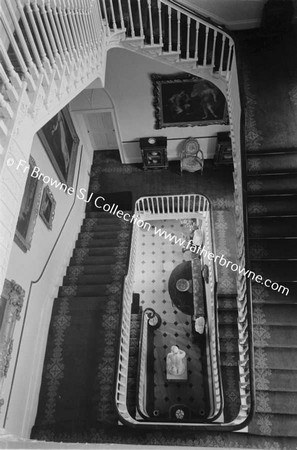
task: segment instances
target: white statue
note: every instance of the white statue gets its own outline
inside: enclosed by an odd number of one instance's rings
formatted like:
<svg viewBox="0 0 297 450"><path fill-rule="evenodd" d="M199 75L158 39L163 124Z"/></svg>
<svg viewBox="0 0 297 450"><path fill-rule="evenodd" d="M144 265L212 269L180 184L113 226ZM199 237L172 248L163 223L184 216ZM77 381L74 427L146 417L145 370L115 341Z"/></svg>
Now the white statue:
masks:
<svg viewBox="0 0 297 450"><path fill-rule="evenodd" d="M205 325L205 318L202 316L201 316L195 319L195 331L200 334L202 334L204 333Z"/></svg>
<svg viewBox="0 0 297 450"><path fill-rule="evenodd" d="M185 372L186 368L186 362L185 358L186 354L185 351L179 349L179 347L175 345L174 344L171 348L171 352L167 354L167 368L168 372L172 375L181 375Z"/></svg>

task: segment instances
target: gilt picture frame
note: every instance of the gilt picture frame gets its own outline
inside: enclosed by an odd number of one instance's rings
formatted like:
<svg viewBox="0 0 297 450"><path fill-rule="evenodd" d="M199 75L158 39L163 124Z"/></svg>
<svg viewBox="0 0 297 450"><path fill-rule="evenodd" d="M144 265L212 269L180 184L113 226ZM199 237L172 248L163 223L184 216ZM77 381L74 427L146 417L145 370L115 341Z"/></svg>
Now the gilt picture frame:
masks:
<svg viewBox="0 0 297 450"><path fill-rule="evenodd" d="M39 214L45 224L49 230L51 230L55 213L56 202L52 193L49 187L45 186L43 190L41 202L39 212Z"/></svg>
<svg viewBox="0 0 297 450"><path fill-rule="evenodd" d="M21 204L20 210L15 233L14 240L19 247L25 252L30 250L39 209L41 199L42 185L43 185L42 181L37 178L30 175L36 165L35 161L30 155L29 165L30 167Z"/></svg>
<svg viewBox="0 0 297 450"><path fill-rule="evenodd" d="M224 95L220 89L212 83L207 80L184 73L170 76L166 75L152 74L151 79L153 87L153 102L155 121L155 129L170 127L203 126L218 124L228 125L229 121L226 99Z"/></svg>
<svg viewBox="0 0 297 450"><path fill-rule="evenodd" d="M60 181L67 184L68 186L72 186L74 176L78 147L79 143L79 139L74 127L68 108L66 107L60 111L42 127L38 134L39 137L54 168Z"/></svg>

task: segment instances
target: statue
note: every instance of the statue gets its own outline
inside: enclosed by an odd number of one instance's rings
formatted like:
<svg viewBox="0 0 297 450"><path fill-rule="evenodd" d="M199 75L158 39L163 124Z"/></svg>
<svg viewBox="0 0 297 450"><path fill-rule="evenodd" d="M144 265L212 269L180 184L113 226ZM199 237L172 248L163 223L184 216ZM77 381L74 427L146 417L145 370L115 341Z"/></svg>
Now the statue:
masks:
<svg viewBox="0 0 297 450"><path fill-rule="evenodd" d="M167 354L167 370L170 375L181 375L185 372L186 368L186 361L185 357L186 355L185 351L179 349L179 347L175 345L174 344L171 348L171 352Z"/></svg>
<svg viewBox="0 0 297 450"><path fill-rule="evenodd" d="M205 318L203 316L199 316L199 317L195 319L195 331L200 334L202 334L204 333L205 325Z"/></svg>

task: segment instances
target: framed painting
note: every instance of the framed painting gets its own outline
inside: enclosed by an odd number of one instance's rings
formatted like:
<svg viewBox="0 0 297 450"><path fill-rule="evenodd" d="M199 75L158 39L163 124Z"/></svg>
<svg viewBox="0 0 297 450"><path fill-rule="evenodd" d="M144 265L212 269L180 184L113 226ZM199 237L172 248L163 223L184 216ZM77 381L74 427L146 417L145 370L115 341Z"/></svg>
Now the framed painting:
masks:
<svg viewBox="0 0 297 450"><path fill-rule="evenodd" d="M34 230L35 225L38 214L41 197L42 185L43 185L42 181L30 176L36 164L33 158L30 156L29 164L30 166L21 205L17 224L14 239L18 246L25 252L30 249L33 236Z"/></svg>
<svg viewBox="0 0 297 450"><path fill-rule="evenodd" d="M228 113L226 100L224 95L219 88L207 80L184 73L172 76L168 76L153 74L151 76L153 87L153 104L155 111L155 128L158 129L168 127L203 126L217 124L228 124Z"/></svg>
<svg viewBox="0 0 297 450"><path fill-rule="evenodd" d="M72 186L75 168L77 152L79 140L74 127L68 108L67 107L62 110L46 123L38 133L38 134L50 160L58 176L60 181L67 184L68 186Z"/></svg>
<svg viewBox="0 0 297 450"><path fill-rule="evenodd" d="M43 191L41 202L39 213L40 216L47 227L47 228L51 230L54 217L55 211L56 202L52 193L49 187L47 186L46 185Z"/></svg>

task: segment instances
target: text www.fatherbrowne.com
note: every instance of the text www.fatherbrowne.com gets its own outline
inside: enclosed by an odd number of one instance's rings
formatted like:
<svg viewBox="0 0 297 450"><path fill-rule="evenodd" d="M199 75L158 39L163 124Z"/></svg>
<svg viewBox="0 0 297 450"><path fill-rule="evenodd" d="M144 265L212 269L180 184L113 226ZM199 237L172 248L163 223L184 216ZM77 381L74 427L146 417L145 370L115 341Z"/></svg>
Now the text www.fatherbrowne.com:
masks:
<svg viewBox="0 0 297 450"><path fill-rule="evenodd" d="M231 261L226 259L224 255L217 255L208 251L205 247L194 245L191 240L187 241L181 237L178 238L176 235L169 233L165 230L154 227L154 235L161 237L194 253L208 259L209 261L213 260L221 266L228 267L234 272L238 272L248 278L264 286L287 296L290 293L288 288L269 279L263 279L262 275L256 275L253 271L246 269ZM94 198L94 193L87 195L87 190L81 187L76 193L73 187L54 179L42 173L39 167L34 166L29 175L33 178L37 178L47 184L70 195L76 194L77 198L87 203L93 200L95 207L106 212L121 218L126 221L134 224L140 228L150 230L152 226L151 223L143 221L138 215L132 215L119 209L117 204L111 205L107 203L101 204L106 199L101 196ZM19 160L16 166L16 170L20 170L24 173L28 172L30 167L25 160ZM13 166L17 162L12 158L8 158L7 163L8 166Z"/></svg>

